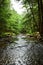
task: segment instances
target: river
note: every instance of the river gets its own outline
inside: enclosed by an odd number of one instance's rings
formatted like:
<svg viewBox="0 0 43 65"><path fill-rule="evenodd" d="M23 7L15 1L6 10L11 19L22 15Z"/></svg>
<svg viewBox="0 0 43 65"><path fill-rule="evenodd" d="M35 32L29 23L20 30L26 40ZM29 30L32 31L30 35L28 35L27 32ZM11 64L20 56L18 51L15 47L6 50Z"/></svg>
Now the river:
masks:
<svg viewBox="0 0 43 65"><path fill-rule="evenodd" d="M6 45L6 43L2 46L4 47L0 47L0 65L43 65L43 44L42 43L37 41L38 42L34 41L26 40L25 38L26 36L21 34L16 37L18 39L16 40L12 43L9 43L9 41Z"/></svg>

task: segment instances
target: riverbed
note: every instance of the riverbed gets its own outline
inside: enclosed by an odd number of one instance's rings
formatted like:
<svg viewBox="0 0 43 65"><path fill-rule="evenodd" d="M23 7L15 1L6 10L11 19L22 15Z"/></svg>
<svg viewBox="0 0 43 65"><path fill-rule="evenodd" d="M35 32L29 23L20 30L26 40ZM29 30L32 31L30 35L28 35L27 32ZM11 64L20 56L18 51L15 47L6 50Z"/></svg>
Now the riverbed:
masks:
<svg viewBox="0 0 43 65"><path fill-rule="evenodd" d="M26 38L26 36L21 34L16 37L18 39L13 41L15 42L9 43L10 42L4 43L2 47L0 47L0 65L43 65L43 43L42 45L43 41L42 43L37 41L34 41L30 40L32 41L24 39Z"/></svg>

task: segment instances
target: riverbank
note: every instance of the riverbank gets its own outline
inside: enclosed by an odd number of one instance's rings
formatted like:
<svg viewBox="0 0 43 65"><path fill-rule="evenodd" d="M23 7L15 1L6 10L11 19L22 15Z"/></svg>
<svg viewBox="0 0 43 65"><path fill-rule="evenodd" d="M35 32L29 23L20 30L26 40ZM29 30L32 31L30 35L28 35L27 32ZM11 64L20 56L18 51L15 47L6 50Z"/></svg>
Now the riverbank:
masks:
<svg viewBox="0 0 43 65"><path fill-rule="evenodd" d="M9 42L5 45L2 46L4 47L0 47L0 65L43 65L43 45L41 43L37 42L37 44L35 41L31 41L28 39L29 40L24 39L27 37L25 35L21 34L16 37L18 40L14 41L16 42L10 43ZM16 45L16 43L17 43L17 44Z"/></svg>
<svg viewBox="0 0 43 65"><path fill-rule="evenodd" d="M10 33L7 33L7 34L1 37L0 38L0 47L4 45L5 43L5 45L9 43L13 43L16 39L17 41L17 36L19 35L23 36L21 37L25 39L28 41L32 41L37 42L35 41L42 42L41 38L39 34L40 33L34 34L20 34L16 35L13 33L8 34Z"/></svg>

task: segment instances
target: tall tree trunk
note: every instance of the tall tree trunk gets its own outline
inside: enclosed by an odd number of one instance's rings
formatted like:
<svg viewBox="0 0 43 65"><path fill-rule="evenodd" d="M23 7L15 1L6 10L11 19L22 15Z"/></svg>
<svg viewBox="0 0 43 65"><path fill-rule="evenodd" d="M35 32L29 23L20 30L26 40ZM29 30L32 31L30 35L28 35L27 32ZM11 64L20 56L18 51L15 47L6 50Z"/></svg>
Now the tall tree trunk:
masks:
<svg viewBox="0 0 43 65"><path fill-rule="evenodd" d="M39 14L39 31L42 38L43 38L43 4L42 0L38 0L38 4Z"/></svg>

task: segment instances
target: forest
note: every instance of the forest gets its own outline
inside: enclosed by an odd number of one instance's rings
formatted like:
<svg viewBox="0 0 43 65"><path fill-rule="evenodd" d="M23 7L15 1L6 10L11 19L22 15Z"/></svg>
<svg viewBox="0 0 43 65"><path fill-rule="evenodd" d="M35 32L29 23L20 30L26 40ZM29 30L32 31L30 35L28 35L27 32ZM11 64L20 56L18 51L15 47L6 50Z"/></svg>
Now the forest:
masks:
<svg viewBox="0 0 43 65"><path fill-rule="evenodd" d="M0 0L0 65L43 65L43 0Z"/></svg>
<svg viewBox="0 0 43 65"><path fill-rule="evenodd" d="M41 0L42 1L38 0L33 1L35 0L29 0L25 1L27 0L22 0L23 7L27 8L26 9L26 13L25 11L22 15L20 15L13 9L11 9L10 2L12 1L8 0L0 0L0 35L1 33L0 37L1 36L9 34L14 34L12 33L17 34L21 33L28 34L35 34L33 33L37 34L37 32L39 32L42 38L43 36L43 29L42 31L43 27L43 1ZM21 0L15 0L19 2Z"/></svg>

